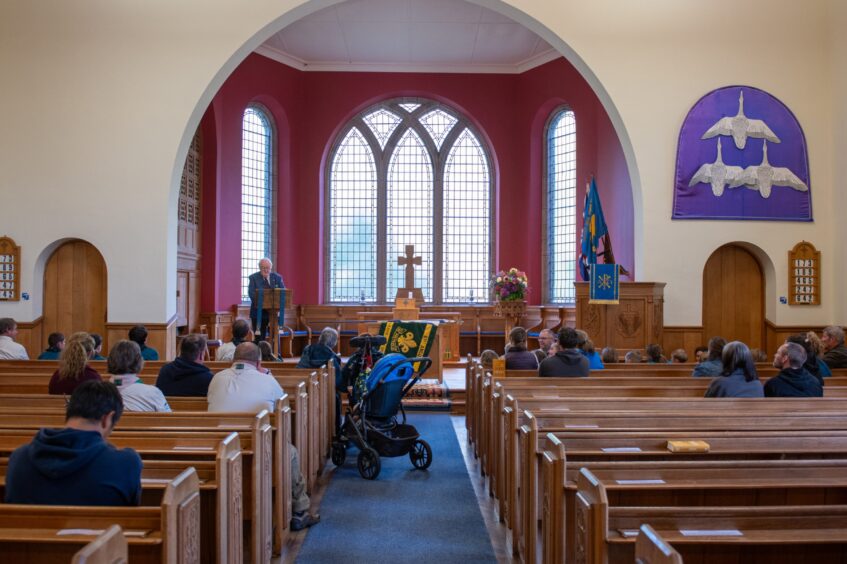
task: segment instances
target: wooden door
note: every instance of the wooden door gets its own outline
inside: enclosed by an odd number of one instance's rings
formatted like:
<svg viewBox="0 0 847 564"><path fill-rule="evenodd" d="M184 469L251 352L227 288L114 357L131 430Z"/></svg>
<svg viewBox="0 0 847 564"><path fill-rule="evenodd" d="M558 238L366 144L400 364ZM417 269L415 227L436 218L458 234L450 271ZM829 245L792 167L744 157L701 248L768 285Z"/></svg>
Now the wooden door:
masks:
<svg viewBox="0 0 847 564"><path fill-rule="evenodd" d="M84 241L77 240L66 243L59 247L50 258L47 264L44 276L43 344L45 348L48 335L52 332L63 332L66 337L77 330L98 333L106 340L107 274L104 259L94 246ZM108 343L104 343L103 351L108 351Z"/></svg>
<svg viewBox="0 0 847 564"><path fill-rule="evenodd" d="M720 248L711 255L704 268L703 277L703 314L704 342L713 336L723 336L727 341L740 340L752 348L761 348L765 347L764 304L764 279L762 270L756 258L741 246L729 244Z"/></svg>

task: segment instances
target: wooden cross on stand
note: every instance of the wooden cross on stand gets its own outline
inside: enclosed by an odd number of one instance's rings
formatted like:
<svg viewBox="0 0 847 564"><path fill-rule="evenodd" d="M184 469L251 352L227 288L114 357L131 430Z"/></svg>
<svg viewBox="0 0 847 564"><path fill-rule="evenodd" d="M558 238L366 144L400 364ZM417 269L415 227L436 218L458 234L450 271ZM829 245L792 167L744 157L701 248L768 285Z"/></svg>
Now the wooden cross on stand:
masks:
<svg viewBox="0 0 847 564"><path fill-rule="evenodd" d="M396 263L401 266L405 266L405 288L398 288L395 298L407 298L412 296L417 304L422 304L424 300L421 288L415 288L414 277L414 265L422 265L422 260L421 256L414 256L414 245L405 245L405 256L399 256Z"/></svg>

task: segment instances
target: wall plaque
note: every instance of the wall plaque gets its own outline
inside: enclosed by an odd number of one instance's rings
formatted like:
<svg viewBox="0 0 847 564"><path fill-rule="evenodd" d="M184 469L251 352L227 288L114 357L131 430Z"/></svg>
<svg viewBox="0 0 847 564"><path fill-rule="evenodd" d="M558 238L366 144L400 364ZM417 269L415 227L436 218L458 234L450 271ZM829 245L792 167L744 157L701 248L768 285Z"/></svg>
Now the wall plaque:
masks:
<svg viewBox="0 0 847 564"><path fill-rule="evenodd" d="M811 243L803 241L796 245L788 253L788 267L789 305L820 305L820 295L821 267L820 254Z"/></svg>
<svg viewBox="0 0 847 564"><path fill-rule="evenodd" d="M3 237L0 240L0 301L18 301L20 298L20 249L11 238Z"/></svg>

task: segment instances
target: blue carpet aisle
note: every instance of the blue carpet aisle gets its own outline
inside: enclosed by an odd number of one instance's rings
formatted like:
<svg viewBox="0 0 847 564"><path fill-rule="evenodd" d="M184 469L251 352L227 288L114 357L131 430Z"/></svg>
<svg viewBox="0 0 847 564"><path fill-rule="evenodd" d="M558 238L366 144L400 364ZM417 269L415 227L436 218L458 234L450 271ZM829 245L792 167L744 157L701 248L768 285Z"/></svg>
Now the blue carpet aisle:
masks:
<svg viewBox="0 0 847 564"><path fill-rule="evenodd" d="M345 465L336 469L321 503L321 523L310 529L296 560L304 564L337 562L368 563L429 562L445 563L497 562L458 443L449 414L415 413L407 418L433 449L433 463L427 471L415 470L408 457L382 458L382 469L378 479L371 481L362 479L356 468L357 449L350 447Z"/></svg>

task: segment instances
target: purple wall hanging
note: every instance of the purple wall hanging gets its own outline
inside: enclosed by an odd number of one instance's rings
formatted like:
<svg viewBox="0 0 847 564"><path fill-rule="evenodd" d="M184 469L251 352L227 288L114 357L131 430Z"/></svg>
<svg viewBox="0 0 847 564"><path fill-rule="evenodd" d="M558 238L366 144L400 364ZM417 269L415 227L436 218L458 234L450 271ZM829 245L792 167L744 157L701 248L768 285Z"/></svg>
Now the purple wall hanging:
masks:
<svg viewBox="0 0 847 564"><path fill-rule="evenodd" d="M780 101L764 91L748 86L729 86L712 91L698 101L685 118L679 136L675 175L673 219L773 220L790 221L813 221L807 148L802 128L792 112Z"/></svg>

